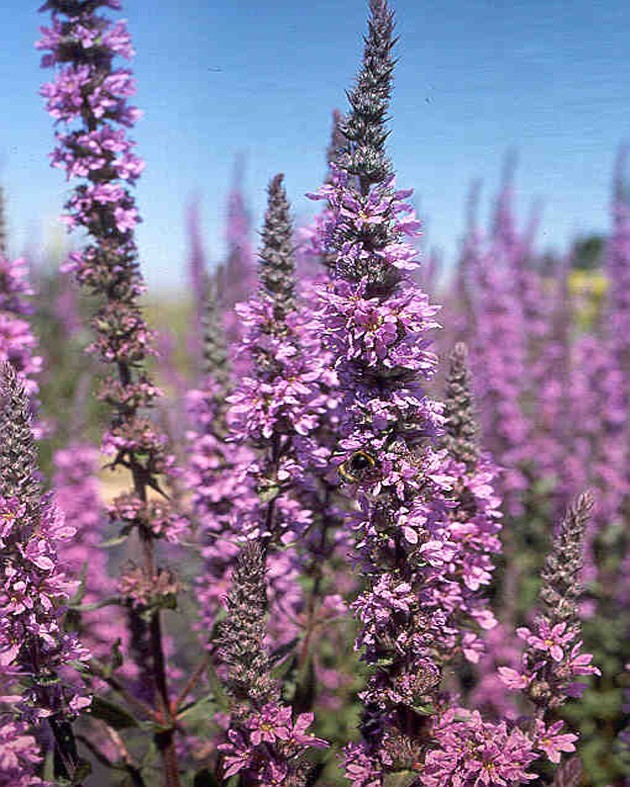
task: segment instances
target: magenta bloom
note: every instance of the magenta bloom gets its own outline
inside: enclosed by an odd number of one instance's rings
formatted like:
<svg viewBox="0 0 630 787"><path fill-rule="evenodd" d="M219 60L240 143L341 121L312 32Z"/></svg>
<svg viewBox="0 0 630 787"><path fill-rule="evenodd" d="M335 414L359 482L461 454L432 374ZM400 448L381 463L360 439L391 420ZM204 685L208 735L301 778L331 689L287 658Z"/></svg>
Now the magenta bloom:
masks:
<svg viewBox="0 0 630 787"><path fill-rule="evenodd" d="M563 753L570 753L575 751L575 743L578 739L577 735L570 733L559 733L563 726L563 721L558 721L552 724L548 727L540 720L536 720L536 748L544 752L552 763L558 764Z"/></svg>
<svg viewBox="0 0 630 787"><path fill-rule="evenodd" d="M247 725L250 730L250 738L253 744L257 746L264 742L273 743L277 740L288 740L290 735L292 714L290 706L279 706L275 703L269 703L262 708L261 712L253 716L248 720Z"/></svg>
<svg viewBox="0 0 630 787"><path fill-rule="evenodd" d="M230 729L227 734L228 742L219 745L218 749L223 754L224 778L246 770L258 785L282 784L281 779L288 775L288 761L296 761L297 757L308 748L326 748L328 743L305 732L313 720L313 713L300 714L293 723L291 707L275 702L268 702L260 711L253 714L247 719L244 729L240 730Z"/></svg>
<svg viewBox="0 0 630 787"><path fill-rule="evenodd" d="M538 756L534 751L531 739L518 729L508 729L506 722L493 723L484 721L478 712L470 712L463 709L451 709L437 719L434 728L434 735L439 748L428 752L422 772L422 787L444 787L448 785L464 785L472 787L504 787L508 785L525 783L537 778L535 774L526 770Z"/></svg>
<svg viewBox="0 0 630 787"><path fill-rule="evenodd" d="M35 775L41 762L40 748L33 736L29 734L27 725L13 720L8 716L0 714L0 735L2 742L0 746L0 787L34 787L48 784Z"/></svg>
<svg viewBox="0 0 630 787"><path fill-rule="evenodd" d="M563 647L573 639L574 635L570 630L568 632L566 623L558 623L552 626L546 618L539 618L536 622L537 631L534 633L526 627L517 628L517 635L526 642L532 648L544 652L548 652L554 661L558 662L562 661L564 654Z"/></svg>

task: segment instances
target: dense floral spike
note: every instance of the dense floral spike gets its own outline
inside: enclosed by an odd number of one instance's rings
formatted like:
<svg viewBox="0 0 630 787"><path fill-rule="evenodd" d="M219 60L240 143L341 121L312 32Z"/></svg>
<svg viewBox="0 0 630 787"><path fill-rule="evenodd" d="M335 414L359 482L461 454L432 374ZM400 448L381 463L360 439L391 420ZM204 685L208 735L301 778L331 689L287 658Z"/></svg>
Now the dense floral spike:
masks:
<svg viewBox="0 0 630 787"><path fill-rule="evenodd" d="M19 497L36 515L41 489L37 472L37 451L32 433L29 411L25 401L23 384L9 365L2 364L2 420L0 424L0 476L4 497Z"/></svg>
<svg viewBox="0 0 630 787"><path fill-rule="evenodd" d="M212 631L230 585L230 574L239 550L235 537L238 533L238 522L257 508L258 499L247 470L256 457L248 448L225 440L228 429L225 421L226 407L225 399L232 386L225 363L221 360L214 375L210 367L201 387L188 393L187 406L191 427L186 435L189 452L187 471L187 483L192 492L193 519L197 529L204 569L196 584L201 620L206 631ZM226 359L222 332L205 329L211 341L213 360L217 355Z"/></svg>
<svg viewBox="0 0 630 787"><path fill-rule="evenodd" d="M571 506L554 539L553 549L546 562L543 574L543 583L540 593L543 614L536 617L532 626L519 628L516 633L526 644L521 669L500 668L499 673L506 686L513 690L524 690L535 705L545 711L554 711L570 697L580 697L585 685L575 680L580 675L600 674L599 669L591 664L592 655L582 652L579 622L577 618L577 602L580 592L579 580L586 528L593 501L591 494L583 494Z"/></svg>
<svg viewBox="0 0 630 787"><path fill-rule="evenodd" d="M452 351L446 379L445 398L445 434L444 443L449 453L455 461L463 463L466 467L471 469L476 466L479 454L477 443L477 430L472 403L472 389L468 365L468 352L465 344L459 342Z"/></svg>
<svg viewBox="0 0 630 787"><path fill-rule="evenodd" d="M347 95L352 109L340 123L340 129L348 144L346 151L339 156L338 163L346 172L359 178L361 194L365 196L372 185L385 182L391 175L392 167L385 150L385 144L388 134L386 127L387 113L389 106L394 65L392 51L395 41L393 37L394 17L385 0L370 0L369 32L365 42L363 66L358 75L355 86Z"/></svg>
<svg viewBox="0 0 630 787"><path fill-rule="evenodd" d="M148 489L160 490L159 475L173 473L174 460L167 451L165 437L156 431L153 422L141 414L161 393L142 369L151 351L151 333L146 325L138 299L145 288L138 265L134 231L140 219L131 190L143 170L143 161L136 156L126 131L140 115L127 101L136 91L130 70L116 67L116 58L132 58L133 50L125 24L97 14L99 7L120 8L116 0L51 0L43 7L52 11L52 26L42 29L43 37L37 46L46 52L41 65L56 68L56 79L41 88L48 110L60 128L51 164L66 171L68 179L81 178L67 204L66 224L87 230L88 242L83 251L70 254L70 266L85 289L101 298L92 324L97 336L91 348L112 371L100 393L114 411L111 429L104 435L103 450L112 457L111 466L128 468L133 480L133 493L117 498L109 509L111 518L121 523L126 531L136 530L141 544L144 586L156 578L155 541L164 537L177 542L182 532L181 521L167 503L147 500ZM164 759L166 787L179 787L179 777L159 611L160 601L155 599L156 606L144 610L151 647L154 703L166 731L159 734L158 747Z"/></svg>
<svg viewBox="0 0 630 787"><path fill-rule="evenodd" d="M363 724L364 742L347 750L347 774L352 778L360 760L381 777L392 771L418 768L419 755L429 736L431 708L440 684L440 655L457 625L454 617L450 619L442 592L441 577L457 549L450 536L447 495L455 480L448 474L443 453L438 451L432 439L442 424L439 405L426 398L421 381L431 377L436 361L427 338L437 310L404 272L416 268L416 248L402 240L404 235L416 235L418 226L406 201L411 192L395 192L393 180L375 171L372 161L384 162L384 109L388 102L391 77L392 16L386 3L373 2L363 75L378 74L378 97L370 94L369 79L360 77L358 85L367 85L365 98L357 90L347 126L365 132L364 142L356 146L368 169L359 192L351 187L347 162L333 168L332 180L315 196L328 202L318 237L327 259L331 260L331 283L321 291L322 318L345 393L345 418L340 473L357 491L361 509L356 522L358 556L368 586L353 605L361 625L357 644L371 668L368 686L362 697L366 710ZM374 125L368 133L361 112L375 100Z"/></svg>
<svg viewBox="0 0 630 787"><path fill-rule="evenodd" d="M436 589L443 608L457 624L455 632L445 633L443 644L447 652L441 657L446 661L453 658L459 649L468 661L476 664L484 650L484 645L476 630L489 631L497 624L487 602L478 591L490 583L494 569L493 559L501 552L501 543L497 535L500 529L500 499L494 491L497 471L490 459L480 455L476 441L476 425L474 417L470 376L468 371L466 346L459 343L452 352L447 376L444 407L445 433L442 441L450 456L444 467L445 472L455 479L448 514L451 524L449 528L451 555L443 570L442 581L436 580Z"/></svg>
<svg viewBox="0 0 630 787"><path fill-rule="evenodd" d="M293 546L276 552L281 543L288 544L312 524L313 514L295 500L295 491L310 470L325 466L328 451L315 451L312 436L326 410L327 400L320 390L322 379L327 379L316 324L309 312L295 309L293 288L292 225L280 176L271 182L260 262L260 295L237 307L243 328L242 354L255 375L242 376L227 400L230 409L224 407L226 388L212 373L206 380L204 389L190 394L191 411L196 427L190 434L191 446L190 484L195 490L193 499L206 570L198 588L203 620L210 627L215 620L219 602L227 590L238 549L238 541L246 534L263 537L265 544L274 543L268 558L272 636L279 642L289 642L295 635L302 594L296 580L296 555ZM217 371L227 379L223 344L218 331L212 328L213 355L220 354Z"/></svg>
<svg viewBox="0 0 630 787"><path fill-rule="evenodd" d="M502 246L495 243L490 249L484 248L474 258L475 265L472 274L475 284L475 317L476 333L473 346L473 369L477 396L480 406L484 444L500 464L510 470L503 476L502 491L507 511L515 515L522 511L522 494L527 482L522 469L523 452L527 442L528 423L523 412L521 396L526 373L526 346L522 305L518 297L516 283L504 257L500 257Z"/></svg>
<svg viewBox="0 0 630 787"><path fill-rule="evenodd" d="M263 519L251 524L264 540L285 541L293 527L303 528L306 523L295 510L296 521L291 526L276 504L280 493L290 489L315 467L325 467L326 456L315 451L311 437L326 412L327 398L320 385L330 374L322 365L325 361L319 353L318 324L308 309L295 309L293 276L295 268L292 251L292 228L281 175L271 181L259 267L261 288L259 295L237 308L244 330L241 352L251 359L256 376L242 378L229 399L228 422L237 442L262 449L262 456L249 468L262 501Z"/></svg>
<svg viewBox="0 0 630 787"><path fill-rule="evenodd" d="M262 235L262 245L259 257L259 281L262 288L273 300L275 319L282 322L295 307L295 284L294 280L295 266L293 258L293 234L290 208L283 184L283 174L277 174L268 186L268 205Z"/></svg>
<svg viewBox="0 0 630 787"><path fill-rule="evenodd" d="M334 109L332 115L332 123L330 141L326 154L326 158L327 170L329 171L331 162L337 164L339 157L347 146L347 140L343 133L341 128L343 120L342 114L338 109Z"/></svg>
<svg viewBox="0 0 630 787"><path fill-rule="evenodd" d="M221 318L221 312L219 308L217 287L214 278L207 277L205 285L204 307L202 317L202 355L203 359L202 370L206 377L212 377L222 388L226 391L230 376L230 367L228 350Z"/></svg>
<svg viewBox="0 0 630 787"><path fill-rule="evenodd" d="M607 310L608 332L617 363L624 374L624 394L626 401L630 400L630 224L630 209L624 189L624 179L627 157L627 150L622 148L619 153L616 165L612 210L613 224L611 236L607 245L605 261L607 275L609 283Z"/></svg>
<svg viewBox="0 0 630 787"><path fill-rule="evenodd" d="M499 487L506 511L515 516L522 515L529 502L534 477L549 471L556 450L550 432L559 425L552 418L561 407L558 402L561 384L558 378L562 366L557 364L559 348L555 331L553 290L547 285L533 262L532 248L537 222L537 213L523 231L517 225L513 203L512 161L508 160L490 232L484 237L473 218L469 225L451 304L464 314L450 315L450 322L455 321L457 334L465 339L471 348L472 365L480 412L482 442L503 469ZM549 392L551 401L547 401L543 393Z"/></svg>
<svg viewBox="0 0 630 787"><path fill-rule="evenodd" d="M22 722L47 723L52 731L56 752L63 766L57 775L73 776L79 763L68 721L89 703L80 680L70 664L86 666L88 653L71 634L63 633L60 623L66 601L74 589L58 560L58 547L73 536L74 531L48 496L44 496L38 480L36 447L30 424L30 406L24 387L9 364L5 364L0 371L0 547L4 558L0 566L0 607L3 611L0 621L0 680L3 689L1 723L9 744L14 737L15 747L0 756L0 773L11 770L11 752L18 758L21 747L26 769L37 760L30 737L22 734ZM10 715L15 717L17 724L12 727Z"/></svg>
<svg viewBox="0 0 630 787"><path fill-rule="evenodd" d="M226 778L237 773L247 775L249 783L265 785L279 783L299 785L306 783L307 766L301 756L308 747L321 748L327 746L325 742L306 733L313 720L313 714L300 714L293 722L291 708L280 701L280 685L270 675L271 663L266 647L266 611L265 550L259 541L250 541L243 546L237 561L227 602L228 618L221 628L221 642L223 655L228 666L227 688L237 703L233 707L227 743L219 747L224 757L224 774Z"/></svg>
<svg viewBox="0 0 630 787"><path fill-rule="evenodd" d="M582 592L581 577L586 529L594 501L590 494L584 494L577 499L574 505L570 507L554 539L553 546L546 559L542 574L542 585L539 597L546 607L546 614L562 623L573 624L578 620L578 602Z"/></svg>
<svg viewBox="0 0 630 787"><path fill-rule="evenodd" d="M223 658L228 667L227 687L231 695L237 700L248 700L258 709L278 696L278 684L270 676L271 665L265 646L267 602L265 558L263 549L259 541L245 542L239 554L232 579L232 586L226 601L227 619L222 625L220 639Z"/></svg>

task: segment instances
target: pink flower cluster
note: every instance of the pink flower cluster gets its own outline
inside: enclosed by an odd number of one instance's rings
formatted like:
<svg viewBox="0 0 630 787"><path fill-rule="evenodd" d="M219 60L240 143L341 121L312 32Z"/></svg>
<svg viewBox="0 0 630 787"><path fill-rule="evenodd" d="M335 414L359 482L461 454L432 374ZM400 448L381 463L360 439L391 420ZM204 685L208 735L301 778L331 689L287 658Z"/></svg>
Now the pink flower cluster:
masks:
<svg viewBox="0 0 630 787"><path fill-rule="evenodd" d="M512 690L526 690L535 701L543 701L550 709L563 703L567 697L580 697L585 687L584 683L574 680L581 675L601 675L600 670L591 664L592 655L582 652L582 642L578 640L575 627L562 622L553 624L548 618L542 616L537 618L531 628L522 627L517 630L518 637L526 643L521 669L517 670L506 667L499 667L499 675L506 686Z"/></svg>
<svg viewBox="0 0 630 787"><path fill-rule="evenodd" d="M0 364L8 362L12 365L22 380L29 395L33 396L37 394L38 386L36 379L42 368L42 358L36 354L37 341L27 320L33 309L26 299L34 293L28 279L28 269L26 260L22 259L11 260L0 254Z"/></svg>
<svg viewBox="0 0 630 787"><path fill-rule="evenodd" d="M269 786L283 783L288 774L288 763L308 748L326 748L328 743L306 732L314 719L313 713L302 713L293 721L291 707L272 702L267 704L248 718L243 733L231 729L228 734L228 742L219 746L224 756L224 778L228 778L238 773L252 772L254 783Z"/></svg>
<svg viewBox="0 0 630 787"><path fill-rule="evenodd" d="M41 761L40 749L35 739L29 732L29 728L25 723L13 720L4 714L0 714L0 734L2 738L2 745L0 749L0 787L45 787L49 783L44 781L36 775Z"/></svg>
<svg viewBox="0 0 630 787"><path fill-rule="evenodd" d="M47 686L46 678L53 678L71 662L85 662L90 654L73 635L62 630L59 621L64 608L75 587L66 574L58 558L58 546L73 537L75 531L50 500L43 502L36 523L25 504L16 499L0 498L0 546L4 555L1 572L0 605L4 612L0 625L0 651L1 679L10 683L25 676L31 677L30 685L9 701L24 719L33 720L65 712L73 714L90 704L83 694L79 682L75 690L55 681L52 687Z"/></svg>

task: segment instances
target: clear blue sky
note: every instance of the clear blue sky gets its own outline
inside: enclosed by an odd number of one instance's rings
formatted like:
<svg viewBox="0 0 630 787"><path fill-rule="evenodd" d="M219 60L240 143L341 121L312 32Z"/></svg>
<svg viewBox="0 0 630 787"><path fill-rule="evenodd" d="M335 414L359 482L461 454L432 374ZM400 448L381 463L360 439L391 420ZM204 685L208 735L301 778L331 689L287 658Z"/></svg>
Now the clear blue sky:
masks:
<svg viewBox="0 0 630 787"><path fill-rule="evenodd" d="M519 149L518 201L524 212L536 197L544 200L541 246L561 246L577 233L606 229L612 164L618 143L630 139L630 4L625 0L439 0L394 0L400 39L391 142L400 185L415 187L430 241L452 256L462 229L465 196L472 178L483 178L486 201L495 191L505 150ZM223 211L235 155L245 153L248 159L246 184L257 223L263 213L265 184L276 171L283 171L297 215L308 215L314 207L303 195L321 182L332 108L345 108L344 92L353 78L361 52L366 10L365 0L268 0L127 0L124 10L138 51L135 67L139 84L138 104L146 114L134 133L148 166L137 192L144 219L139 236L144 269L151 286L173 288L184 284L184 208L192 193L202 194L204 230L211 259L223 253ZM53 132L37 92L44 74L32 44L45 17L25 0L4 0L0 56L0 177L8 191L13 251L50 239L67 187L60 172L47 167Z"/></svg>

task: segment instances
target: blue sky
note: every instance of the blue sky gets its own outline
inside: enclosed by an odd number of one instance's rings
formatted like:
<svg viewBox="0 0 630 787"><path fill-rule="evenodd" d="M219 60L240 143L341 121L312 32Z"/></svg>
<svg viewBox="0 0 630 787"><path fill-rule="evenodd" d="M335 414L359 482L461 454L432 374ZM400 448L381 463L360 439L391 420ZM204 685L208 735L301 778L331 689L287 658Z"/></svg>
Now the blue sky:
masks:
<svg viewBox="0 0 630 787"><path fill-rule="evenodd" d="M504 152L516 147L519 157L517 185L523 217L535 198L543 201L540 247L560 247L577 233L606 230L611 169L618 143L630 139L630 4L625 0L504 0L395 0L400 41L390 147L402 186L414 186L430 244L441 247L451 259L462 231L465 199L472 178L483 179L486 211L497 186ZM366 11L364 0L317 0L311 3L283 0L128 0L124 10L138 51L135 68L139 84L138 104L146 113L134 134L148 165L137 192L144 219L139 235L143 266L151 287L172 290L185 284L184 208L194 193L202 197L203 226L211 260L223 254L224 206L236 155L247 156L246 187L257 225L263 212L265 184L274 173L283 170L297 216L307 216L314 208L303 195L321 182L332 108L345 108L345 95L360 58ZM60 171L49 170L47 158L53 132L37 92L44 75L32 44L45 17L23 0L5 0L0 58L0 177L8 192L12 251L53 241L67 186Z"/></svg>

